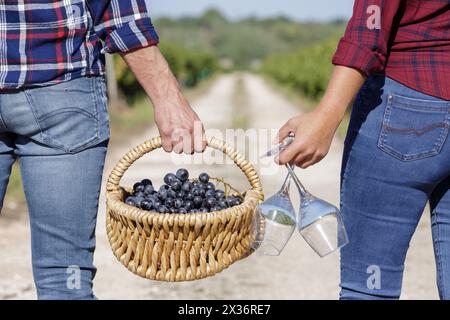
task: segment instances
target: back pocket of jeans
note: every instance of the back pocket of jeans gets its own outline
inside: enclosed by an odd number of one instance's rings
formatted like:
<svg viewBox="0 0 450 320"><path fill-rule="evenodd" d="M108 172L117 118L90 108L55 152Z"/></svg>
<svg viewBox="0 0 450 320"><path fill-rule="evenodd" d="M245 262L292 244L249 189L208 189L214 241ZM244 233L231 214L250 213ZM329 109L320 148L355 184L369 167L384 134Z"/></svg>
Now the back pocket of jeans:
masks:
<svg viewBox="0 0 450 320"><path fill-rule="evenodd" d="M30 89L26 91L35 118L41 132L42 143L69 153L75 153L81 151L97 142L99 137L98 103L94 88L94 78L88 77L82 77L55 85Z"/></svg>
<svg viewBox="0 0 450 320"><path fill-rule="evenodd" d="M450 103L443 101L425 100L406 97L394 94L390 94L388 99L383 119L382 127L378 143L378 147L387 153L394 157L404 161L411 161L433 156L439 154L448 135Z"/></svg>

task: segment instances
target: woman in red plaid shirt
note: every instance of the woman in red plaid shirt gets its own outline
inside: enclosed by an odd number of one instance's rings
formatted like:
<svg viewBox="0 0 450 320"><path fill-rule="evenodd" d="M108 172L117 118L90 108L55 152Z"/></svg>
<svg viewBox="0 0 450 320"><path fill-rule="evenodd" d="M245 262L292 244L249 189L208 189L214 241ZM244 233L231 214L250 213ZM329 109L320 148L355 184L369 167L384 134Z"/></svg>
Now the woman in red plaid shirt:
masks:
<svg viewBox="0 0 450 320"><path fill-rule="evenodd" d="M293 131L296 135L296 141L281 154L278 160L282 164L290 162L304 168L319 162L327 153L336 130L344 116L348 105L353 102L352 115L345 143L341 175L341 209L351 243L341 250L341 299L395 299L400 297L405 257L409 244L426 204L430 202L432 229L436 261L438 289L441 299L450 299L450 142L449 136L450 115L450 1L414 0L356 0L354 12L333 59L335 68L327 90L318 107L310 113L291 118L279 131L280 141Z"/></svg>

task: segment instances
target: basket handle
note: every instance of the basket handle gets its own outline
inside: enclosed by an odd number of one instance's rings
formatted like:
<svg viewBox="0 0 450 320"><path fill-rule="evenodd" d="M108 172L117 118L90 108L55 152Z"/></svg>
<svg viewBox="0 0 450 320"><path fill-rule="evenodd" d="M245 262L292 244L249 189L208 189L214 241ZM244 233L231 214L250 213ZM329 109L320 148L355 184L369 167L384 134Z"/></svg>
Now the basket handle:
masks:
<svg viewBox="0 0 450 320"><path fill-rule="evenodd" d="M106 187L107 191L119 191L119 184L121 179L126 171L133 163L144 155L162 146L161 141L161 137L156 137L142 143L134 148L124 155L122 159L115 166L109 176ZM262 201L264 196L263 195L262 187L260 179L254 167L241 154L229 145L222 141L213 137L207 137L207 146L221 151L229 157L240 169L244 174L249 182L252 189L258 194L258 198Z"/></svg>

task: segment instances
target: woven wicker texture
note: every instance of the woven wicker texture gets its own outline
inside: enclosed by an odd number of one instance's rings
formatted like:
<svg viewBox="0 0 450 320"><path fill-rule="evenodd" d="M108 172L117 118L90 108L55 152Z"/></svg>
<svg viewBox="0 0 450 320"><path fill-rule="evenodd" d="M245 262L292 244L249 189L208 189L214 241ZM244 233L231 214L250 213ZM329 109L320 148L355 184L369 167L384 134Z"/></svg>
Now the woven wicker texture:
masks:
<svg viewBox="0 0 450 320"><path fill-rule="evenodd" d="M231 158L245 175L251 187L245 194L243 204L216 212L185 214L164 214L142 210L128 205L123 202L124 198L131 190L120 187L119 183L126 170L137 160L144 155L161 146L161 140L159 136L141 144L129 151L117 164L109 175L106 194L107 208L106 222L107 234L113 253L122 264L135 274L148 279L166 281L181 281L201 279L218 273L234 262L247 256L252 253L251 244L253 233L254 210L258 203L263 200L262 186L258 174L254 168L246 159L230 146L215 138L207 138L208 146L221 151Z"/></svg>

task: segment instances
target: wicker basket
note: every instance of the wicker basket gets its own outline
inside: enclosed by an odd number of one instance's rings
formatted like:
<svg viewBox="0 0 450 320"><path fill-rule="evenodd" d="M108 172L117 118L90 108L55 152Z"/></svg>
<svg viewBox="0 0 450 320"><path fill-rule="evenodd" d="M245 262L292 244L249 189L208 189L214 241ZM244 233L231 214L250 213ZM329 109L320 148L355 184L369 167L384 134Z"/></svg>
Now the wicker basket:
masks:
<svg viewBox="0 0 450 320"><path fill-rule="evenodd" d="M234 262L252 253L251 244L253 233L254 210L257 204L263 200L262 188L258 174L252 165L241 155L230 146L214 138L207 138L208 146L223 152L232 159L245 175L251 185L251 189L245 192L243 204L216 212L185 214L164 214L142 210L128 205L123 202L124 198L131 190L120 187L119 183L126 170L139 158L157 148L161 147L161 139L157 137L145 142L128 152L117 164L108 178L106 195L107 201L106 225L108 238L113 252L119 261L132 272L148 279L166 281L183 281L201 279L218 273Z"/></svg>

